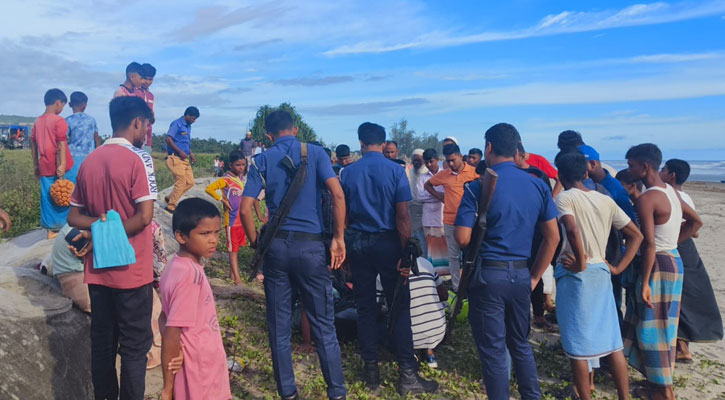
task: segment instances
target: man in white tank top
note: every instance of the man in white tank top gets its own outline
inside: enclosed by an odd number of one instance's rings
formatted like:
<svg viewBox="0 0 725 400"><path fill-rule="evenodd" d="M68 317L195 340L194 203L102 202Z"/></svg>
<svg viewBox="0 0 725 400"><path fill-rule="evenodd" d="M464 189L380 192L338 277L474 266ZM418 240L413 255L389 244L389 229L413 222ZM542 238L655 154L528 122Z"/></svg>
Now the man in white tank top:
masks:
<svg viewBox="0 0 725 400"><path fill-rule="evenodd" d="M635 206L644 240L641 249L642 265L637 284L637 303L633 310L628 309L625 319L624 352L632 366L644 374L650 384L649 399L675 399L672 387L675 358L676 335L679 316L683 277L683 266L676 249L678 243L691 237L703 224L692 208L682 202L674 189L669 185L663 182L659 174L659 167L662 161L662 153L656 145L648 143L631 147L626 155L630 174L644 183L646 189L637 200Z"/></svg>

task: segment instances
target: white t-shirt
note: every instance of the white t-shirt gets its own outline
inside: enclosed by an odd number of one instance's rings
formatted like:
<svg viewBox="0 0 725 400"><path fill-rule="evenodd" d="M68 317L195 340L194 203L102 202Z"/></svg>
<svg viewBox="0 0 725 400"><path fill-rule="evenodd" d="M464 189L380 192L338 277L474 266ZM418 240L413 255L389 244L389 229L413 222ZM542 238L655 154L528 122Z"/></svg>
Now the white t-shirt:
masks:
<svg viewBox="0 0 725 400"><path fill-rule="evenodd" d="M696 209L694 202L691 197L686 192L682 191L678 191L678 195L679 194L682 201L684 202L694 210Z"/></svg>
<svg viewBox="0 0 725 400"><path fill-rule="evenodd" d="M604 262L607 242L611 228L621 229L629 223L630 219L622 209L609 197L595 191L584 191L573 188L560 193L556 199L556 204L560 218L566 215L572 215L576 222L583 242L584 250L589 256L587 263L592 264ZM565 234L562 253L572 253L571 246Z"/></svg>

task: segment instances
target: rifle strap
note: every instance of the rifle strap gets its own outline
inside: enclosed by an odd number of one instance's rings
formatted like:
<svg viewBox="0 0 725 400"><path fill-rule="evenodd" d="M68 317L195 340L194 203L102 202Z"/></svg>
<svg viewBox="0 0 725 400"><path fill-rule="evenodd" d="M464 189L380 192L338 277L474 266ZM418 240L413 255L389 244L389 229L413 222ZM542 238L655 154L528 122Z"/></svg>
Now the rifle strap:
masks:
<svg viewBox="0 0 725 400"><path fill-rule="evenodd" d="M301 191L306 181L307 176L308 152L307 143L301 143L301 161L296 170L293 178L288 188L275 213L271 217L265 233L271 237L275 237ZM264 253L267 249L262 249Z"/></svg>

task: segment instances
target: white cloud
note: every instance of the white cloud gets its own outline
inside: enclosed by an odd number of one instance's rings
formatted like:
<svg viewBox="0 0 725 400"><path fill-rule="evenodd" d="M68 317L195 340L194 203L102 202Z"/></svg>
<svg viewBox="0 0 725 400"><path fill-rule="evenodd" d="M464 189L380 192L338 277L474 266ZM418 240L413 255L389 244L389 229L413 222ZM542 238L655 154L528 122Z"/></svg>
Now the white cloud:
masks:
<svg viewBox="0 0 725 400"><path fill-rule="evenodd" d="M713 0L696 3L685 2L670 4L661 2L629 6L623 9L594 12L565 11L558 14L546 16L534 26L521 30L459 35L437 32L430 34L423 33L407 41L395 43L383 40L364 40L354 44L338 46L323 53L332 56L367 53L383 53L414 48L436 48L469 44L520 39L561 34L593 31L633 26L659 24L717 15L725 11L725 0Z"/></svg>

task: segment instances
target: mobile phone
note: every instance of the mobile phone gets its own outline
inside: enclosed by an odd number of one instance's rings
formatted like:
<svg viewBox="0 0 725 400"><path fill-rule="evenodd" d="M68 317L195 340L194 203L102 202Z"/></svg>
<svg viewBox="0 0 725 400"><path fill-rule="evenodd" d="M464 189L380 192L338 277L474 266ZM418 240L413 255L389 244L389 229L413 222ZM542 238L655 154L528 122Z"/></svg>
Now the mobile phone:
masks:
<svg viewBox="0 0 725 400"><path fill-rule="evenodd" d="M77 228L73 228L65 237L66 242L72 246L76 248L76 250L80 252L84 248L88 242L88 239L82 237L77 241L74 242L73 239L81 233Z"/></svg>

